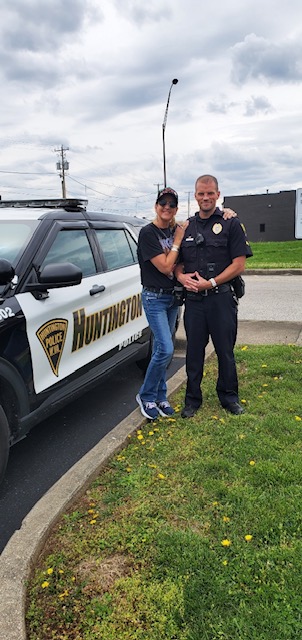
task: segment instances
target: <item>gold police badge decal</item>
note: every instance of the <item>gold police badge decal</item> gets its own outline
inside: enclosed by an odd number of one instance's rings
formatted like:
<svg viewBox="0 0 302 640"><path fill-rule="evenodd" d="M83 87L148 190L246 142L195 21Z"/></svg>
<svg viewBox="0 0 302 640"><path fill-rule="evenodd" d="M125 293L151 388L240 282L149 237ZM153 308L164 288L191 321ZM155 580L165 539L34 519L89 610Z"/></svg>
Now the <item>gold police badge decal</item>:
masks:
<svg viewBox="0 0 302 640"><path fill-rule="evenodd" d="M222 227L221 223L215 223L212 228L213 233L217 235L222 231Z"/></svg>
<svg viewBox="0 0 302 640"><path fill-rule="evenodd" d="M66 319L58 318L47 322L40 327L36 332L36 334L45 352L51 367L54 374L58 377L58 373L59 365L63 351L67 333L68 326L68 322Z"/></svg>

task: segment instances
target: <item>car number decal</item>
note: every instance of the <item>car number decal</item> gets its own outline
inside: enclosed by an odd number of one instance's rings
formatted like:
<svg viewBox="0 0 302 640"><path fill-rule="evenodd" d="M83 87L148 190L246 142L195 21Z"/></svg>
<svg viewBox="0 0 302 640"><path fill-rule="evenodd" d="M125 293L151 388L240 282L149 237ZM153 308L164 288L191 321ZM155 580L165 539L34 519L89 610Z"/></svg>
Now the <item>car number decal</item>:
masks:
<svg viewBox="0 0 302 640"><path fill-rule="evenodd" d="M6 320L7 318L16 316L15 315L15 314L10 307L6 307L2 309L0 309L0 321Z"/></svg>

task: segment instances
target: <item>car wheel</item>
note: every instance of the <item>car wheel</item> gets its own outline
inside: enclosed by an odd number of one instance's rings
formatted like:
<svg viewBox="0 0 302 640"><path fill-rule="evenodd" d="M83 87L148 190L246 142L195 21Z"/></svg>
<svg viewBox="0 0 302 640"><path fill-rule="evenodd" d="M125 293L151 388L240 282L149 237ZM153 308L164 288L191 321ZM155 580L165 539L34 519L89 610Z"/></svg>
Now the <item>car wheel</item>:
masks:
<svg viewBox="0 0 302 640"><path fill-rule="evenodd" d="M9 428L7 419L5 413L0 404L0 485L4 476L7 464L9 453Z"/></svg>

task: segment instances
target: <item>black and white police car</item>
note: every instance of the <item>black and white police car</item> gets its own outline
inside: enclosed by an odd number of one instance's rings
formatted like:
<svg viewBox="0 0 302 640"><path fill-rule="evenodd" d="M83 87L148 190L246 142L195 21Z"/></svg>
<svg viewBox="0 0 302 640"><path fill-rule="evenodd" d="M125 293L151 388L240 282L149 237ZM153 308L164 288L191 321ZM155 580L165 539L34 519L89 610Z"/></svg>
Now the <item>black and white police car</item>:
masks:
<svg viewBox="0 0 302 640"><path fill-rule="evenodd" d="M142 307L140 277L136 248L139 228L148 220L86 211L87 202L75 199L25 201L0 201L0 482L3 477L7 463L10 446L25 436L33 426L99 381L100 377L122 363L134 360L145 364L150 356L151 342L150 330Z"/></svg>

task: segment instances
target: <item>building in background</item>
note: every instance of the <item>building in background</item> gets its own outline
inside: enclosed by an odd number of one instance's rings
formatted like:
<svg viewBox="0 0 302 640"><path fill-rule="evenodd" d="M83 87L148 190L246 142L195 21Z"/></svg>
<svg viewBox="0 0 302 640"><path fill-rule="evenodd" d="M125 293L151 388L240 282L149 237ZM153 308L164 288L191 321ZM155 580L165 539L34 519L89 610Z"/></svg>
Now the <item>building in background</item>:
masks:
<svg viewBox="0 0 302 640"><path fill-rule="evenodd" d="M284 241L295 240L295 218L296 196L296 190L282 191L278 193L269 193L258 195L225 196L223 205L229 207L236 211L241 221L245 226L247 231L248 237L251 242L270 241Z"/></svg>

